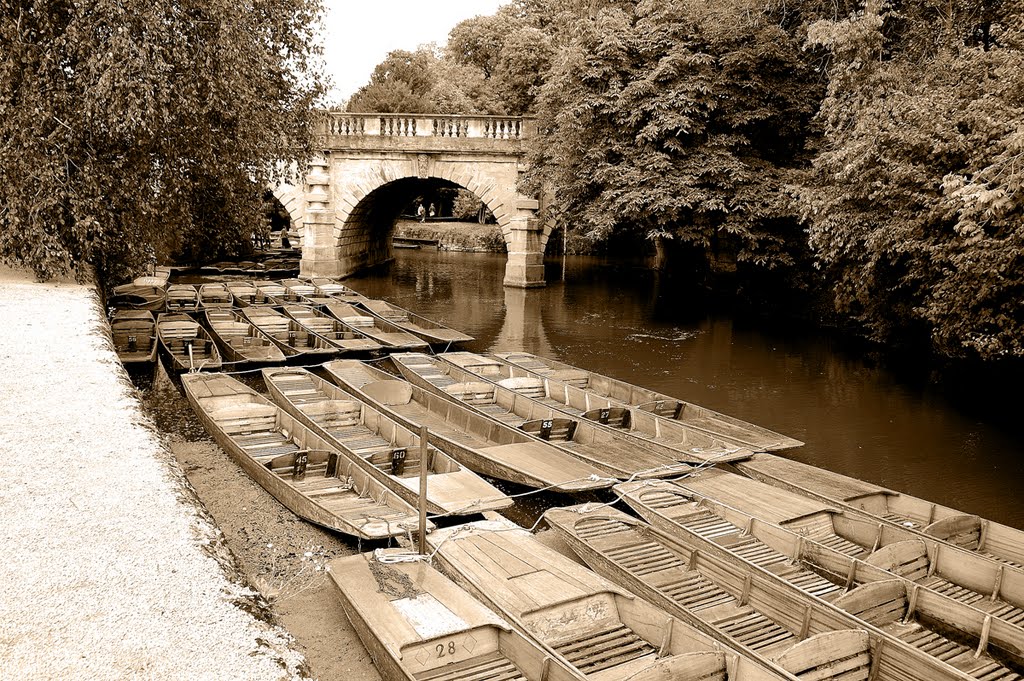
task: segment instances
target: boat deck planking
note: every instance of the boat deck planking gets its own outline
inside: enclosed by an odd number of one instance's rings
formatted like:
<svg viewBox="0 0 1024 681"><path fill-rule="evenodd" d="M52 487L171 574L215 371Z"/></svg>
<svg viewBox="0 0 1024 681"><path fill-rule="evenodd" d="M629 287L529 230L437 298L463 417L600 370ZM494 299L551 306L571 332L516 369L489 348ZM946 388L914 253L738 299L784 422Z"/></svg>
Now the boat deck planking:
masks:
<svg viewBox="0 0 1024 681"><path fill-rule="evenodd" d="M473 337L397 306L382 300L367 299L359 300L357 304L374 316L413 334L433 345L449 347L455 344L473 341Z"/></svg>
<svg viewBox="0 0 1024 681"><path fill-rule="evenodd" d="M339 301L335 301L321 306L324 311L345 324L376 341L389 350L407 350L426 349L430 346L426 341L388 322L369 315L363 310L357 308L352 304Z"/></svg>
<svg viewBox="0 0 1024 681"><path fill-rule="evenodd" d="M111 337L115 351L123 364L152 363L156 360L157 342L156 323L152 312L148 310L115 310L110 322Z"/></svg>
<svg viewBox="0 0 1024 681"><path fill-rule="evenodd" d="M432 443L446 451L465 465L480 473L533 487L544 487L570 493L609 487L615 480L603 471L546 443L538 441L521 431L504 426L475 412L468 407L431 393L369 365L353 361L338 360L327 364L323 367L332 380L348 392L388 413L409 428L418 429L422 424L428 427Z"/></svg>
<svg viewBox="0 0 1024 681"><path fill-rule="evenodd" d="M382 347L379 343L336 319L307 305L285 305L283 309L286 315L298 322L311 331L347 353L374 353L380 351Z"/></svg>
<svg viewBox="0 0 1024 681"><path fill-rule="evenodd" d="M807 678L834 679L868 678L872 664L872 648L882 636L868 634L853 617L823 607L810 599L804 599L799 589L760 572L744 570L738 564L681 541L616 510L602 507L589 512L585 506L548 510L544 517L577 554L601 575L618 583L708 633L725 639L766 666ZM918 678L933 679L924 668ZM809 579L816 575L805 570Z"/></svg>
<svg viewBox="0 0 1024 681"><path fill-rule="evenodd" d="M347 616L384 678L388 681L583 681L584 677L544 650L426 563L381 563L370 553L332 560L329 573L340 593Z"/></svg>
<svg viewBox="0 0 1024 681"><path fill-rule="evenodd" d="M807 496L868 513L887 522L955 545L960 548L999 560L1014 568L1024 568L1024 531L1001 524L918 498L896 492L874 484L798 462L766 454L761 454L737 467L741 472L763 482Z"/></svg>
<svg viewBox="0 0 1024 681"><path fill-rule="evenodd" d="M254 391L227 375L190 373L181 377L186 395L204 426L221 447L255 480L283 504L302 518L336 531L367 539L381 539L406 533L408 528L416 527L418 518L415 509L369 476L346 454L337 450Z"/></svg>
<svg viewBox="0 0 1024 681"><path fill-rule="evenodd" d="M759 521L752 516L707 498L698 499L671 483L659 481L650 483L625 483L614 488L635 511L658 528L677 537L690 537L720 551L724 550L753 565L789 582L808 593L839 605L839 600L849 587L897 582L914 591L914 605L904 609L905 618L924 616L930 624L917 622L943 638L955 641L973 639L974 653L991 648L999 650L998 672L993 678L1015 678L1020 671L1024 649L1024 629L1004 620L994 619L986 612L927 588L915 587L914 583L873 564L871 558L861 560L830 548L777 525ZM974 671L983 667L970 665L960 671ZM1009 669L1003 660L1008 654L1012 659ZM948 629L956 629L953 639L949 638Z"/></svg>
<svg viewBox="0 0 1024 681"><path fill-rule="evenodd" d="M577 420L591 422L597 429L607 431L613 438L637 444L665 456L684 462L705 461L733 461L747 458L752 454L750 450L730 444L705 432L691 428L681 423L660 419L652 414L598 397L567 384L548 378L532 376L512 376L513 372L521 371L508 364L484 356L466 352L449 352L436 356L441 363L428 372L436 385L452 380L456 385L483 379L538 403L552 410Z"/></svg>
<svg viewBox="0 0 1024 681"><path fill-rule="evenodd" d="M668 477L690 471L689 465L632 441L617 437L614 430L601 428L585 419L576 420L496 384L480 381L454 382L440 364L423 354L407 353L391 357L406 380L446 399L459 401L500 422L523 431L581 458L614 477ZM705 462L702 458L694 457L694 463Z"/></svg>
<svg viewBox="0 0 1024 681"><path fill-rule="evenodd" d="M621 403L636 407L667 419L678 421L730 440L738 445L757 451L768 450L783 450L803 446L802 442L737 418L691 403L616 379L593 372L580 369L556 360L522 352L496 353L497 358L532 374L557 380Z"/></svg>
<svg viewBox="0 0 1024 681"><path fill-rule="evenodd" d="M418 504L421 455L420 436L371 406L360 402L337 387L303 369L264 369L264 380L275 402L306 426L335 446L354 455L368 473L410 504ZM510 506L514 501L435 446L429 446L427 463L428 512L436 514L457 514L478 513Z"/></svg>
<svg viewBox="0 0 1024 681"><path fill-rule="evenodd" d="M617 679L699 679L705 670L690 666L691 655L721 650L719 642L647 602L632 595L535 540L530 534L503 521L485 521L436 531L427 539L436 550L435 559L463 587L589 678L601 681ZM749 658L730 652L732 668L727 678L736 680L793 678L762 667Z"/></svg>
<svg viewBox="0 0 1024 681"><path fill-rule="evenodd" d="M186 314L164 313L157 320L157 335L160 342L170 356L175 371L205 370L217 371L222 367L221 354L209 333L197 322Z"/></svg>

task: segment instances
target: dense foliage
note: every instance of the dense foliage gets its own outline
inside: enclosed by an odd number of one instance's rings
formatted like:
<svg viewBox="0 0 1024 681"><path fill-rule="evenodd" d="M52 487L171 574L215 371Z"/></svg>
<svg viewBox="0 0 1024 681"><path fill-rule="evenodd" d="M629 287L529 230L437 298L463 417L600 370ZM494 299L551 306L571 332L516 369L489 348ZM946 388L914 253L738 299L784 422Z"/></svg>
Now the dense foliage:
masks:
<svg viewBox="0 0 1024 681"><path fill-rule="evenodd" d="M813 178L802 194L802 206L810 227L810 242L818 256L827 282L834 286L836 307L861 322L869 336L890 344L917 344L928 339L941 354L988 357L1024 355L1024 222L1022 182L1024 167L1024 61L1020 29L1024 24L1019 3L965 2L916 5L902 9L873 3L861 12L839 21L824 21L811 26L809 40L831 50L828 92L819 114L825 127L823 148L815 161Z"/></svg>
<svg viewBox="0 0 1024 681"><path fill-rule="evenodd" d="M631 234L688 254L685 266L724 270L734 262L747 284L767 281L801 286L829 300L842 319L877 341L917 348L927 345L945 357L1024 357L1024 4L1002 0L923 1L862 0L721 0L515 0L492 16L469 19L452 30L445 50L435 50L422 109L453 113L527 114L537 116L540 132L532 144L523 190L541 196L549 217L574 234L605 243Z"/></svg>
<svg viewBox="0 0 1024 681"><path fill-rule="evenodd" d="M649 238L682 242L704 251L712 262L725 259L773 267L793 262L786 242L800 238L788 187L797 181L810 121L820 97L820 87L783 5L774 7L743 0L710 4L696 0L646 0L624 8L606 7L575 28L573 41L562 49L542 89L538 109L542 135L530 159L529 185L536 191L552 186L551 209L563 220L570 220L597 238L606 238L618 230L631 230Z"/></svg>
<svg viewBox="0 0 1024 681"><path fill-rule="evenodd" d="M25 3L4 2L0 14L0 247L2 260L32 267L41 279L92 265L105 281L127 276L158 252L227 248L244 240L261 216L261 196L266 183L303 158L308 148L313 102L320 92L315 65L314 31L321 11L318 0L255 0L246 4L219 0L85 0L36 0Z"/></svg>

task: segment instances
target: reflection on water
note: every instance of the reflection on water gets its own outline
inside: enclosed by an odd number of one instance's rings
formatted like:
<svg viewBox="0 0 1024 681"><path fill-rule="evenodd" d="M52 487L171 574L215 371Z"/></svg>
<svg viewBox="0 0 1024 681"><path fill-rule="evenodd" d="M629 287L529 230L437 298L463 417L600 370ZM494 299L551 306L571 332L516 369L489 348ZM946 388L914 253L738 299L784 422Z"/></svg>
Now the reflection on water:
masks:
<svg viewBox="0 0 1024 681"><path fill-rule="evenodd" d="M391 268L345 281L367 295L384 298L473 335L478 339L466 349L481 351L521 349L545 355L692 401L804 440L807 445L790 453L794 458L1024 528L1024 506L1016 500L1024 482L1024 446L990 416L985 401L996 407L998 397L986 386L967 386L974 408L968 413L960 394L950 394L927 381L902 378L863 355L820 333L781 329L708 311L708 303L701 294L679 289L647 269L579 257L566 259L564 271L560 260L549 267L547 288L527 291L503 288L504 255L402 250Z"/></svg>

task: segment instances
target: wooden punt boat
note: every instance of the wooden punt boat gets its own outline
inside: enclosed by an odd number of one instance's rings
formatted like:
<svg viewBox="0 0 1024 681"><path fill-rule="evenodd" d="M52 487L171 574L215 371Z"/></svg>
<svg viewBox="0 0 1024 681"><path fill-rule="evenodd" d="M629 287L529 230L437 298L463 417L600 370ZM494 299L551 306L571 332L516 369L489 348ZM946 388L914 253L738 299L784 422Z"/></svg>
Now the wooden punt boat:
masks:
<svg viewBox="0 0 1024 681"><path fill-rule="evenodd" d="M715 437L704 431L691 428L677 421L663 419L649 412L630 407L590 393L554 379L531 375L513 375L526 373L500 361L469 352L448 352L436 357L448 365L447 372L453 380L460 382L471 380L472 375L494 382L571 417L586 419L613 431L617 437L633 441L677 460L691 462L696 458L701 461L726 462L749 458L751 451Z"/></svg>
<svg viewBox="0 0 1024 681"><path fill-rule="evenodd" d="M290 294L285 286L276 281L256 280L254 283L257 289L270 301L272 305L278 306L286 304L293 304L301 302L301 299L297 296Z"/></svg>
<svg viewBox="0 0 1024 681"><path fill-rule="evenodd" d="M161 314L157 321L157 334L160 344L171 360L173 372L208 370L215 371L222 368L221 354L209 333L197 322L186 314Z"/></svg>
<svg viewBox="0 0 1024 681"><path fill-rule="evenodd" d="M710 678L737 681L788 678L728 649L692 626L624 590L536 540L531 534L505 521L482 521L435 531L427 540L435 551L434 559L453 580L556 656L590 679L601 681L617 679L685 681Z"/></svg>
<svg viewBox="0 0 1024 681"><path fill-rule="evenodd" d="M538 375L554 379L607 398L702 430L755 451L777 451L803 446L802 442L767 429L689 402L590 371L583 370L562 362L524 352L495 353L498 358L510 364Z"/></svg>
<svg viewBox="0 0 1024 681"><path fill-rule="evenodd" d="M939 538L898 523L889 522L860 510L825 499L818 499L793 491L722 471L697 474L680 483L686 489L715 500L756 517L799 532L854 557L862 558L869 554L873 563L935 590L978 607L1015 624L1024 626L1024 570L1005 560ZM896 546L885 553L878 549Z"/></svg>
<svg viewBox="0 0 1024 681"><path fill-rule="evenodd" d="M366 299L366 296L332 279L315 277L310 279L310 283L314 286L317 296L331 298L336 302L355 304L361 300Z"/></svg>
<svg viewBox="0 0 1024 681"><path fill-rule="evenodd" d="M168 287L166 293L166 311L172 313L177 312L186 313L199 311L199 296L196 287L189 284L176 284Z"/></svg>
<svg viewBox="0 0 1024 681"><path fill-rule="evenodd" d="M970 514L806 464L765 454L760 454L737 466L743 473L763 482L827 502L857 509L882 520L952 544L962 549L974 552L1003 562L1012 567L1024 568L1024 531L1004 525Z"/></svg>
<svg viewBox="0 0 1024 681"><path fill-rule="evenodd" d="M165 309L166 292L162 286L140 284L132 283L113 287L112 293L107 302L111 307L122 309L160 311Z"/></svg>
<svg viewBox="0 0 1024 681"><path fill-rule="evenodd" d="M687 472L691 467L678 461L678 456L669 456L623 436L614 429L605 428L587 419L575 418L501 385L481 380L474 374L435 360L427 355L407 353L391 356L396 366L409 382L449 400L460 401L483 414L559 447L616 477L669 477ZM693 456L691 462L704 463L705 459Z"/></svg>
<svg viewBox="0 0 1024 681"><path fill-rule="evenodd" d="M315 308L305 305L286 305L281 307L286 315L311 331L337 347L339 351L347 354L362 353L375 353L382 349L381 345L363 334Z"/></svg>
<svg viewBox="0 0 1024 681"><path fill-rule="evenodd" d="M153 314L148 310L116 310L113 315L110 324L112 339L115 351L123 364L128 365L143 363L151 363L155 361L157 352L156 325Z"/></svg>
<svg viewBox="0 0 1024 681"><path fill-rule="evenodd" d="M208 283L202 284L199 288L199 308L203 311L215 309L230 309L233 305L233 296L224 283Z"/></svg>
<svg viewBox="0 0 1024 681"><path fill-rule="evenodd" d="M268 306L251 306L240 311L242 315L277 345L287 359L295 358L301 361L317 362L338 354L339 348L328 340L316 334L295 320Z"/></svg>
<svg viewBox="0 0 1024 681"><path fill-rule="evenodd" d="M282 279L279 282L285 289L288 296L294 297L297 301L301 301L305 297L317 295L316 287L310 283L296 278Z"/></svg>
<svg viewBox="0 0 1024 681"><path fill-rule="evenodd" d="M335 449L285 412L240 382L224 374L189 373L181 376L186 396L210 436L258 483L285 506L302 518L326 528L364 539L380 539L405 534L408 528L417 528L418 512L408 504L367 474L346 454Z"/></svg>
<svg viewBox="0 0 1024 681"><path fill-rule="evenodd" d="M583 681L584 677L541 648L424 561L408 562L381 562L376 551L332 560L328 572L339 592L346 615L385 681Z"/></svg>
<svg viewBox="0 0 1024 681"><path fill-rule="evenodd" d="M788 578L784 579L758 566L748 564L706 540L694 540L681 533L670 534L607 506L590 511L587 505L546 511L543 518L585 563L600 574L704 632L717 637L765 665L801 678L832 679L864 679L873 678L879 681L926 681L945 678L962 678L935 659L906 644L884 644L885 635L842 610L826 605L843 593L842 588L801 565L788 565L780 554Z"/></svg>
<svg viewBox="0 0 1024 681"><path fill-rule="evenodd" d="M433 345L448 347L455 344L473 341L473 337L397 306L382 300L365 299L359 302L359 306L378 318L396 325Z"/></svg>
<svg viewBox="0 0 1024 681"><path fill-rule="evenodd" d="M359 401L336 386L303 369L263 369L263 378L272 399L294 418L333 446L354 456L354 460L372 477L412 505L418 504L421 460L420 436L382 412ZM442 451L428 444L427 477L427 510L432 514L463 515L512 506L513 500Z"/></svg>
<svg viewBox="0 0 1024 681"><path fill-rule="evenodd" d="M263 363L268 364L283 363L286 359L281 349L237 311L230 309L214 309L205 311L206 326L221 349L224 360L233 363Z"/></svg>
<svg viewBox="0 0 1024 681"><path fill-rule="evenodd" d="M540 442L519 430L488 418L461 404L442 398L372 366L353 360L335 360L322 366L329 378L347 392L384 413L415 432L423 425L428 426L430 442L478 473L532 487L570 493L609 488L615 479L607 477L605 472L546 443Z"/></svg>
<svg viewBox="0 0 1024 681"><path fill-rule="evenodd" d="M390 323L369 315L364 311L346 303L337 302L321 305L321 309L345 324L352 327L379 343L387 350L404 350L427 349L429 344L424 340Z"/></svg>
<svg viewBox="0 0 1024 681"><path fill-rule="evenodd" d="M236 307L243 308L253 306L264 306L276 304L267 295L258 288L254 282L250 281L233 281L226 284L228 290L232 296Z"/></svg>
<svg viewBox="0 0 1024 681"><path fill-rule="evenodd" d="M887 634L892 640L915 647L954 669L946 672L988 679L1020 679L1024 650L1024 629L966 603L882 570L871 559L859 560L788 529L758 519L716 501L696 497L676 485L659 481L645 486L626 482L614 488L641 517L678 540L694 543L713 553L727 551L756 569L767 571L805 591L810 595L828 602ZM878 554L885 558L891 547L882 548Z"/></svg>

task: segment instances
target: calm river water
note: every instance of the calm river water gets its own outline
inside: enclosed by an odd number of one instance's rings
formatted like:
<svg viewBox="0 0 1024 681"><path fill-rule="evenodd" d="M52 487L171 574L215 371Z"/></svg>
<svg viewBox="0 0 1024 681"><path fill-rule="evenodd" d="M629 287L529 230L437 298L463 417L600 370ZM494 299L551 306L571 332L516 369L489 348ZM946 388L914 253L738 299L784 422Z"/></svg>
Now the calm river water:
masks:
<svg viewBox="0 0 1024 681"><path fill-rule="evenodd" d="M475 351L524 350L553 357L713 408L800 439L807 444L787 456L1024 528L1024 445L1002 416L1009 412L998 389L962 382L954 389L896 365L886 365L861 349L852 349L825 334L712 312L701 294L679 292L650 270L582 256L549 262L546 288L528 291L503 288L505 255L439 252L432 250L397 250L397 259L387 270L348 279L346 283L367 295L384 298L471 334L478 339L466 348Z"/></svg>

